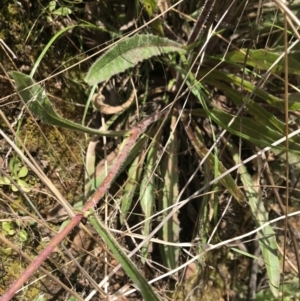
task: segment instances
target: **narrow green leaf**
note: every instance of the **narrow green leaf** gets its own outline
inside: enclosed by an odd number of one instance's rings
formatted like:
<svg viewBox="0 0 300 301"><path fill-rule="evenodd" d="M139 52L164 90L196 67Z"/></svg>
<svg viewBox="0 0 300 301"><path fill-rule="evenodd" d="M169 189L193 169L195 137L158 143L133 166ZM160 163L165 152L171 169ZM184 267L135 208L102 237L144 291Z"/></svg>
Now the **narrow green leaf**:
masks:
<svg viewBox="0 0 300 301"><path fill-rule="evenodd" d="M121 207L120 221L122 225L123 225L126 218L131 207L134 195L139 185L139 181L142 171L142 169L145 158L144 154L143 153L138 156L135 159L131 165L128 172L127 179L122 195L120 208Z"/></svg>
<svg viewBox="0 0 300 301"><path fill-rule="evenodd" d="M206 105L207 98L204 92L204 89L199 81L196 80L192 73L189 73L189 77L187 84L192 92L202 105L206 115L223 128L236 135L264 147L268 146L278 139L282 138L281 126L278 120L274 119L267 125L269 119L259 118L259 116L256 120L246 117L235 118L236 116L231 115L221 110L208 108L207 103ZM300 138L296 136L290 139L290 150L298 153L300 148ZM234 121L232 126L228 127L228 123L234 118ZM182 54L181 59L186 63L186 58ZM284 147L279 144L278 149L284 149ZM256 110L256 114L261 115L258 114L259 110Z"/></svg>
<svg viewBox="0 0 300 301"><path fill-rule="evenodd" d="M35 73L43 58L49 49L52 45L58 38L60 36L67 31L79 26L79 27L82 25L76 25L78 24L64 27L55 34L43 49L43 50L36 61L31 71L30 75L32 78ZM51 20L52 22L52 17Z"/></svg>
<svg viewBox="0 0 300 301"><path fill-rule="evenodd" d="M136 35L127 39L119 41L115 46L110 49L93 64L85 78L85 81L90 85L98 84L108 79L114 75L123 72L129 68L136 66L138 63L151 57L172 52L184 53L185 51L181 45L181 44L175 42L168 39L152 35Z"/></svg>
<svg viewBox="0 0 300 301"><path fill-rule="evenodd" d="M215 122L230 132L262 147L270 146L273 142L278 140L282 138L283 134L275 128L267 125L262 125L263 121L258 120L253 118L244 117L235 118L233 123L229 128L227 125L235 116L219 110L217 109L210 110L210 115ZM299 153L300 147L300 141L299 137L295 136L289 140L289 144L290 150L294 152ZM280 145L276 147L283 150L284 146Z"/></svg>
<svg viewBox="0 0 300 301"><path fill-rule="evenodd" d="M262 260L261 258L251 254L247 252L241 250L237 248L233 248L232 246L231 250L235 252L248 257L259 261L263 261Z"/></svg>
<svg viewBox="0 0 300 301"><path fill-rule="evenodd" d="M215 70L205 78L205 82L217 87L218 88L223 91L226 96L230 99L238 106L244 105L244 99L239 91L234 87L233 89L233 83L237 86L243 86L244 90L254 94L258 97L264 102L268 104L278 108L283 109L284 104L283 100L272 95L261 89L256 89L256 87L250 82L232 74L228 74L228 72L218 71L220 70ZM273 128L285 133L285 124L276 118L272 113L268 111L260 104L254 101L250 101L247 105L247 112L253 114L257 120L265 125L266 124Z"/></svg>
<svg viewBox="0 0 300 301"><path fill-rule="evenodd" d="M15 81L18 93L19 93L23 101L27 104L30 111L36 116L40 118L42 122L56 126L58 126L86 133L112 137L118 136L122 136L126 135L129 131L101 131L86 127L68 120L61 117L54 111L48 98L43 88L38 84L29 76L20 72L12 71L11 74Z"/></svg>
<svg viewBox="0 0 300 301"><path fill-rule="evenodd" d="M18 171L20 163L19 159L17 157L13 156L10 160L9 163L9 167L13 175L13 176L17 177L18 173Z"/></svg>
<svg viewBox="0 0 300 301"><path fill-rule="evenodd" d="M127 256L123 249L117 241L105 227L101 220L100 220L95 213L88 218L90 223L91 223L110 249L118 261L122 266L128 276L134 283L140 291L145 301L161 301L159 297L155 293L152 288L144 277L139 271L132 261Z"/></svg>
<svg viewBox="0 0 300 301"><path fill-rule="evenodd" d="M168 139L169 143L162 159L161 168L161 177L163 181L160 195L159 193L158 207L160 211L173 206L177 199L178 195L178 155L178 141L177 132L175 128L177 120L177 116L172 116L171 120L170 129L171 137ZM179 226L178 213L175 213L172 218L171 218L165 222L159 234L161 239L166 242L179 243L179 235L180 231ZM161 254L164 265L170 269L175 269L178 265L180 248L174 246L159 244ZM161 214L162 218L167 217L168 211L165 211Z"/></svg>
<svg viewBox="0 0 300 301"><path fill-rule="evenodd" d="M235 50L226 54L226 61L231 62L235 64L240 63L244 65L245 63L249 66L255 67L257 69L261 70L265 70L269 69L272 65L282 54L285 50L281 47L276 49L268 49L267 51L264 49L252 49L254 50L243 49ZM288 66L288 70L289 74L295 74L300 75L299 51L296 53L294 53L294 56L290 55L288 57L289 61ZM284 72L285 68L284 64L284 60L282 59L273 67L272 72L277 74ZM245 60L245 53L249 53L246 62Z"/></svg>
<svg viewBox="0 0 300 301"><path fill-rule="evenodd" d="M259 243L262 253L268 276L270 289L275 297L278 297L279 293L280 275L280 265L278 255L278 250L277 246L275 233L272 228L268 225L258 232ZM265 208L264 203L262 200L262 195L260 187L256 192L257 183L255 183L243 164L240 168L240 173L242 182L244 186L252 213L252 215L255 221L257 226L261 226L268 222L268 214ZM238 154L238 151L229 141L227 145L233 156L235 163L237 164L242 161Z"/></svg>
<svg viewBox="0 0 300 301"><path fill-rule="evenodd" d="M155 191L157 188L157 183L155 173L156 163L158 155L158 150L159 144L154 140L147 154L147 158L145 162L145 165L142 180L140 187L140 202L144 216L145 220L142 231L143 235L147 236L150 232L152 222L151 217L153 213L153 209L155 204ZM158 125L152 128L150 136L156 136L157 141L161 140L160 139L161 131L157 132L158 130ZM143 256L142 259L144 263L148 256L148 248L149 244L145 244L141 250Z"/></svg>

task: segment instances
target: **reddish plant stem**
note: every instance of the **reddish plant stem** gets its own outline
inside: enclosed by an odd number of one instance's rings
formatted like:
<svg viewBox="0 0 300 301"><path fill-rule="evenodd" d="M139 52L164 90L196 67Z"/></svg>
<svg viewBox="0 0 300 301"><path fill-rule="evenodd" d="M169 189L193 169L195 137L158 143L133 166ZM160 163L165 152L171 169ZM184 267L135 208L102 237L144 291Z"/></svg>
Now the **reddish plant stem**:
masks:
<svg viewBox="0 0 300 301"><path fill-rule="evenodd" d="M80 213L76 214L68 224L64 227L62 231L57 234L48 245L31 263L21 275L0 298L0 301L9 301L22 286L26 282L53 251L80 222L84 218L84 213L96 207L99 201L104 195L109 188L116 176L118 175L119 171L126 160L135 142L138 138L147 128L150 124L158 120L164 113L158 113L142 121L134 128L130 132L130 134L126 144L123 148L111 170L109 172L104 180L82 209Z"/></svg>
<svg viewBox="0 0 300 301"><path fill-rule="evenodd" d="M213 16L211 16L216 3L216 0L206 0L201 9L200 12L199 16L193 29L188 39L187 45L189 45L193 43L198 39L200 39L202 34L203 34L204 29L203 28L204 25L208 27L211 25L207 26L208 21L213 21Z"/></svg>

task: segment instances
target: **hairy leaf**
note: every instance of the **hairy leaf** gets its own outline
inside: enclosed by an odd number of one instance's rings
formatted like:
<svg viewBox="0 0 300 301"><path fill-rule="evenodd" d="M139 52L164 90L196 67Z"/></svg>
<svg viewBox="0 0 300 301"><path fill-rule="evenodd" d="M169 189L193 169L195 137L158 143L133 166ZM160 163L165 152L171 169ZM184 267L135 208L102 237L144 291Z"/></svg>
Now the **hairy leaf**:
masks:
<svg viewBox="0 0 300 301"><path fill-rule="evenodd" d="M85 78L85 81L90 85L92 85L100 83L119 73L123 72L129 68L136 66L138 63L151 57L172 52L184 53L185 51L181 45L181 44L175 42L168 39L152 35L137 35L120 41L93 64Z"/></svg>

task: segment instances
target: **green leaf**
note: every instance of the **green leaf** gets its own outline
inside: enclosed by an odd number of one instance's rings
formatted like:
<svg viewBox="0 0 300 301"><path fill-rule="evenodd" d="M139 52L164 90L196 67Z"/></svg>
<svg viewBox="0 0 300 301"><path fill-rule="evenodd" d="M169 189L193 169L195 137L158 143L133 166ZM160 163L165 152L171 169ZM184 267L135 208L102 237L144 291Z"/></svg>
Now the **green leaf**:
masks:
<svg viewBox="0 0 300 301"><path fill-rule="evenodd" d="M2 228L7 234L12 236L13 234L14 236L15 232L14 226L12 222L8 222L4 221L3 223L2 221Z"/></svg>
<svg viewBox="0 0 300 301"><path fill-rule="evenodd" d="M19 232L19 237L21 242L25 243L28 239L28 233L23 229L22 228Z"/></svg>
<svg viewBox="0 0 300 301"><path fill-rule="evenodd" d="M20 161L19 160L17 157L13 156L10 160L9 163L9 167L13 175L13 176L17 177Z"/></svg>
<svg viewBox="0 0 300 301"><path fill-rule="evenodd" d="M278 255L278 250L275 233L271 226L268 225L258 232L259 243L260 247L263 257L267 272L269 282L269 286L274 296L274 297L278 297L279 293L280 275L280 265ZM264 203L262 199L262 195L261 188L255 190L254 187L257 187L257 183L256 183L248 172L246 167L242 165L239 170L241 178L249 203L251 209L252 215L258 227L264 225L269 221L268 214L265 208ZM238 154L238 151L229 141L227 145L233 156L235 163L237 164L242 161ZM258 179L259 175L259 171L256 176Z"/></svg>
<svg viewBox="0 0 300 301"><path fill-rule="evenodd" d="M5 257L3 256L11 255L13 252L12 248L10 248L0 247L0 257L3 258Z"/></svg>
<svg viewBox="0 0 300 301"><path fill-rule="evenodd" d="M155 174L156 170L155 171L157 161L159 144L155 141L160 141L161 131L158 132L159 124L151 129L150 137L153 137L155 135L156 140L154 140L147 154L147 158L145 164L143 175L140 187L140 202L142 210L144 214L144 218L145 220L142 228L142 232L145 237L150 233L152 221L151 218L155 204L155 190L157 190L157 183ZM142 247L141 252L143 257L141 259L144 264L148 256L148 249L149 244L146 244Z"/></svg>
<svg viewBox="0 0 300 301"><path fill-rule="evenodd" d="M24 192L30 192L31 190L31 189L28 183L21 179L16 179L17 183ZM13 191L17 191L19 189L15 190L12 188ZM14 187L15 188L13 184L12 187Z"/></svg>
<svg viewBox="0 0 300 301"><path fill-rule="evenodd" d="M46 53L52 45L58 38L60 36L67 31L78 26L80 27L80 25L70 25L72 26L68 26L64 27L54 35L51 39L43 49L43 50L37 59L31 71L30 76L33 77L33 76L41 62ZM54 20L52 18L48 16L47 19L51 19L48 21L51 22Z"/></svg>
<svg viewBox="0 0 300 301"><path fill-rule="evenodd" d="M139 184L139 180L142 172L142 168L145 158L144 154L139 154L135 159L129 168L127 178L123 192L121 202L121 207L120 222L123 226L125 220L126 220L128 213L131 207L134 195L137 189Z"/></svg>
<svg viewBox="0 0 300 301"><path fill-rule="evenodd" d="M71 9L70 9L67 7L60 7L60 8L52 12L52 14L56 15L65 16L66 16L72 13Z"/></svg>
<svg viewBox="0 0 300 301"><path fill-rule="evenodd" d="M10 185L11 182L10 181L7 177L0 177L0 185Z"/></svg>
<svg viewBox="0 0 300 301"><path fill-rule="evenodd" d="M148 283L147 281L124 251L122 245L121 247L117 241L106 228L102 221L98 218L97 214L93 214L88 218L90 223L94 226L95 230L96 230L115 256L117 260L122 266L124 270L128 276L134 283L141 293L145 301L162 301L155 293L152 287Z"/></svg>
<svg viewBox="0 0 300 301"><path fill-rule="evenodd" d="M11 184L11 188L13 192L17 192L18 190L18 189L15 185Z"/></svg>
<svg viewBox="0 0 300 301"><path fill-rule="evenodd" d="M262 147L270 146L274 141L281 139L283 134L279 131L273 126L267 125L267 121L254 118L243 117L235 118L233 124L229 127L227 126L229 122L233 119L234 115L232 115L217 109L211 109L210 114L211 118L218 124L225 128L230 132ZM294 137L289 140L289 144L290 150L296 153L299 153L300 145L300 141L299 137ZM283 145L279 145L276 149L285 149Z"/></svg>
<svg viewBox="0 0 300 301"><path fill-rule="evenodd" d="M93 64L85 78L85 81L90 85L98 84L108 79L114 75L123 72L129 68L136 66L138 63L151 57L172 52L184 53L185 51L181 45L181 44L175 42L168 39L152 35L136 35L134 36L120 41L101 57Z"/></svg>
<svg viewBox="0 0 300 301"><path fill-rule="evenodd" d="M231 62L234 64L240 63L244 65L245 63L249 66L255 67L257 69L262 70L266 70L271 67L274 62L281 56L284 51L282 47L274 49L268 49L267 51L264 49L253 49L255 50L242 49L236 50L226 54L226 61ZM289 74L295 74L300 75L299 51L293 55L288 56L289 61L288 66L288 70ZM277 74L284 72L285 67L283 58L273 67L272 72ZM245 53L249 53L246 62L245 60Z"/></svg>
<svg viewBox="0 0 300 301"><path fill-rule="evenodd" d="M223 128L236 135L264 147L269 146L275 141L281 138L283 134L283 124L273 116L269 118L269 113L265 110L259 109L257 105L252 107L252 112L255 116L256 119L253 118L243 117L236 118L236 117L220 110L208 108L207 103L206 105L207 98L203 91L204 90L201 84L194 77L192 73L189 73L189 79L187 83L192 92L202 105L206 115ZM294 152L299 152L300 145L300 141L299 137L293 137L290 141L290 150ZM228 128L228 123L232 120L234 120L233 124ZM277 149L284 149L284 146L279 145ZM184 63L186 61L185 57L181 56ZM196 113L194 109L192 113ZM266 119L261 117L266 116Z"/></svg>
<svg viewBox="0 0 300 301"><path fill-rule="evenodd" d="M235 75L226 72L215 70L205 78L204 82L217 87L224 92L225 95L230 99L238 106L244 105L245 97L241 97L240 92L235 88L233 88L233 84L237 86L243 86L244 91L247 91L257 96L260 100L265 102L272 106L280 109L284 109L284 101L279 98L274 96L262 89L257 89L254 84ZM279 129L284 133L285 129L285 124L281 122L272 114L259 104L254 101L247 102L247 111L255 115L260 115L263 121L273 125ZM300 109L299 105L292 102L289 105L289 110L296 109Z"/></svg>
<svg viewBox="0 0 300 301"><path fill-rule="evenodd" d="M38 84L29 76L20 72L12 71L11 74L15 81L18 93L19 93L23 101L27 104L30 111L36 116L40 118L42 122L56 126L60 126L66 128L91 134L96 134L96 135L112 137L118 136L122 136L126 135L129 131L101 131L86 127L63 118L56 114L51 105L50 101L47 96L43 88Z"/></svg>
<svg viewBox="0 0 300 301"><path fill-rule="evenodd" d="M161 170L161 177L163 181L161 192L159 195L158 206L159 211L163 211L162 218L165 218L169 212L164 209L171 208L175 203L179 194L178 187L178 177L179 179L178 170L178 140L176 128L177 120L177 116L172 116L171 121L169 143L162 159ZM172 217L165 222L159 233L161 240L166 242L179 243L179 236L180 230L178 217L178 213L175 213ZM164 265L171 270L176 268L178 264L180 249L174 246L159 244L160 251Z"/></svg>
<svg viewBox="0 0 300 301"><path fill-rule="evenodd" d="M18 178L22 178L27 176L28 174L28 168L25 166L21 166L23 167L19 170L18 174Z"/></svg>
<svg viewBox="0 0 300 301"><path fill-rule="evenodd" d="M51 13L56 7L56 1L50 1L49 4L48 8Z"/></svg>
<svg viewBox="0 0 300 301"><path fill-rule="evenodd" d="M261 258L251 254L242 250L235 248L232 247L231 250L235 252L248 257L259 261L261 262L262 261Z"/></svg>
<svg viewBox="0 0 300 301"><path fill-rule="evenodd" d="M66 219L68 220L63 221L59 228L59 232L63 230L68 224L70 221L70 219Z"/></svg>

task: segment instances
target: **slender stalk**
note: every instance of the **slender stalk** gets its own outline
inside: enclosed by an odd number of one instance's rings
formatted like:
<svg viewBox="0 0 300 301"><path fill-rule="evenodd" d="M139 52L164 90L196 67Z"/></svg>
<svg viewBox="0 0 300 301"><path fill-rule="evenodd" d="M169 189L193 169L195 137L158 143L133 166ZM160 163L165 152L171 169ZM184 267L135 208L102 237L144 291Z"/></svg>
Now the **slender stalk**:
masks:
<svg viewBox="0 0 300 301"><path fill-rule="evenodd" d="M193 43L198 39L200 38L203 33L205 24L207 27L207 24L209 20L213 21L212 17L211 19L211 14L215 6L216 2L216 0L206 0L203 6L202 5L201 11L193 29L188 39L187 45L189 45Z"/></svg>
<svg viewBox="0 0 300 301"><path fill-rule="evenodd" d="M106 191L107 191L118 174L122 166L126 160L135 142L138 138L147 128L150 124L161 118L164 113L159 113L153 115L139 123L136 127L129 131L130 134L126 144L119 155L112 168L102 183L90 198L80 212L75 215L68 224L64 227L62 231L56 235L48 245L32 262L21 275L0 298L0 301L9 301L22 286L26 282L53 251L74 228L78 225L89 210L95 208L100 200L104 195Z"/></svg>

